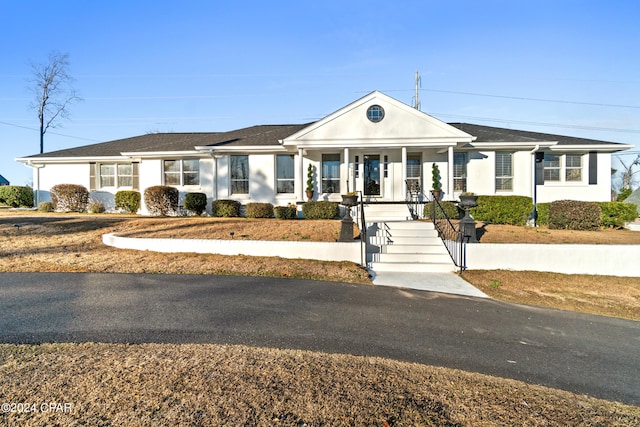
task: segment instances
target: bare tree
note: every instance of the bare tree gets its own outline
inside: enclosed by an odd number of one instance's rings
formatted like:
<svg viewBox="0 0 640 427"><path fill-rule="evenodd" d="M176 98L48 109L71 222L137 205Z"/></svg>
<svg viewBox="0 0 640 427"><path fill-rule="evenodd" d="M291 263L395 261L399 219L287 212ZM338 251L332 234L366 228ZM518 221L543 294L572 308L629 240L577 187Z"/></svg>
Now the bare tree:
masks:
<svg viewBox="0 0 640 427"><path fill-rule="evenodd" d="M638 172L633 170L633 166L640 166L640 154L631 162L626 165L622 160L618 159L623 168L622 175L622 189L632 189L634 182L634 175Z"/></svg>
<svg viewBox="0 0 640 427"><path fill-rule="evenodd" d="M35 98L32 104L32 108L37 110L40 128L40 153L44 153L44 136L48 129L58 127L60 120L69 118L68 106L72 103L81 100L72 85L74 81L68 70L69 64L69 55L54 51L49 54L47 63L32 63L31 66L33 78L31 82Z"/></svg>

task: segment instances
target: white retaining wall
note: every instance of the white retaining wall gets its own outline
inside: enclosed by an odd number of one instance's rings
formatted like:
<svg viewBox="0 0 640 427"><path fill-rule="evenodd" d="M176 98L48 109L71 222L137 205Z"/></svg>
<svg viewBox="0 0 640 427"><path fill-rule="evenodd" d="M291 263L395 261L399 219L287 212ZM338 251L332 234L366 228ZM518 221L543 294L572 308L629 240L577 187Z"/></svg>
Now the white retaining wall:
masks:
<svg viewBox="0 0 640 427"><path fill-rule="evenodd" d="M288 241L227 240L213 239L174 239L152 238L137 238L121 237L112 233L103 235L103 243L107 245L122 249L148 250L158 252L185 253L204 253L226 255L275 256L294 259L311 259L329 261L349 261L360 264L361 260L361 250L359 241L349 242L310 242Z"/></svg>
<svg viewBox="0 0 640 427"><path fill-rule="evenodd" d="M585 274L640 277L640 245L597 245L563 244L499 244L481 243L481 244L467 244L467 268L478 270L493 270L497 269L525 271L544 271L568 274Z"/></svg>

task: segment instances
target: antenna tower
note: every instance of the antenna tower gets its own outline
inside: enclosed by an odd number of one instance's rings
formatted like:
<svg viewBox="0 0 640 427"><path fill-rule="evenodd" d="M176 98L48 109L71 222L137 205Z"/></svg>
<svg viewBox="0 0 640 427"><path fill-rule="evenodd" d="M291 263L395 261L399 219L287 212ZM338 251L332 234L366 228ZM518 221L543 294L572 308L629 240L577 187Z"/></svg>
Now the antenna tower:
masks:
<svg viewBox="0 0 640 427"><path fill-rule="evenodd" d="M422 109L421 108L421 104L419 100L419 88L421 88L421 78L419 74L419 71L416 71L415 78L415 87L414 104L414 108L418 110Z"/></svg>

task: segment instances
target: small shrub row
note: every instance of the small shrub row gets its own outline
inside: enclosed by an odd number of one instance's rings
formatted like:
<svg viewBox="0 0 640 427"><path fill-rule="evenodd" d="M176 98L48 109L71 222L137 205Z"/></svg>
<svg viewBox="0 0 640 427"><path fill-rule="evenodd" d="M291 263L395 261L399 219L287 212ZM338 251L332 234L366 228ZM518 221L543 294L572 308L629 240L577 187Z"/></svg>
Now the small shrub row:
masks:
<svg viewBox="0 0 640 427"><path fill-rule="evenodd" d="M117 209L121 209L128 213L134 214L137 213L140 208L141 200L141 196L140 192L132 190L125 190L119 191L115 194L115 206Z"/></svg>
<svg viewBox="0 0 640 427"><path fill-rule="evenodd" d="M533 209L533 203L532 198L524 196L478 196L477 202L478 206L471 209L470 213L476 221L488 222L495 224L524 225L530 217Z"/></svg>
<svg viewBox="0 0 640 427"><path fill-rule="evenodd" d="M569 200L561 200L552 202L549 208L548 219L548 225L550 229L588 230L598 230L602 225L602 210L597 203Z"/></svg>
<svg viewBox="0 0 640 427"><path fill-rule="evenodd" d="M600 206L602 214L602 225L605 227L619 228L624 227L625 223L634 221L638 217L638 213L636 205L630 203L616 202L596 202L597 205Z"/></svg>
<svg viewBox="0 0 640 427"><path fill-rule="evenodd" d="M440 201L439 203L447 217L451 219L457 219L461 216L457 205L452 202L448 201ZM434 207L435 202L427 202L424 207L424 211L423 214L425 218L431 218L433 214L432 210ZM440 209L439 210L436 205L435 209L436 219L440 219L444 218L444 215Z"/></svg>
<svg viewBox="0 0 640 427"><path fill-rule="evenodd" d="M34 199L34 194L33 189L27 186L13 186L10 185L6 186L0 186L0 205L14 207L12 208L23 207L33 207Z"/></svg>
<svg viewBox="0 0 640 427"><path fill-rule="evenodd" d="M233 200L216 200L212 202L212 216L217 217L239 217L241 205L239 201Z"/></svg>
<svg viewBox="0 0 640 427"><path fill-rule="evenodd" d="M144 194L145 206L151 215L162 216L166 216L170 214L174 214L178 211L179 192L176 188L169 186L153 186L145 189Z"/></svg>
<svg viewBox="0 0 640 427"><path fill-rule="evenodd" d="M304 218L309 219L333 219L339 216L340 210L339 203L335 202L323 201L314 201L310 202L307 202L302 205L302 213Z"/></svg>
<svg viewBox="0 0 640 427"><path fill-rule="evenodd" d="M281 219L293 219L297 218L297 205L290 205L284 206L278 206L274 207L274 214L276 218Z"/></svg>
<svg viewBox="0 0 640 427"><path fill-rule="evenodd" d="M74 184L59 184L53 186L50 190L51 199L55 211L64 212L82 212L86 211L89 200L89 192L85 186Z"/></svg>
<svg viewBox="0 0 640 427"><path fill-rule="evenodd" d="M274 206L270 203L259 203L253 202L255 203L247 203L246 208L245 216L248 218L274 218Z"/></svg>

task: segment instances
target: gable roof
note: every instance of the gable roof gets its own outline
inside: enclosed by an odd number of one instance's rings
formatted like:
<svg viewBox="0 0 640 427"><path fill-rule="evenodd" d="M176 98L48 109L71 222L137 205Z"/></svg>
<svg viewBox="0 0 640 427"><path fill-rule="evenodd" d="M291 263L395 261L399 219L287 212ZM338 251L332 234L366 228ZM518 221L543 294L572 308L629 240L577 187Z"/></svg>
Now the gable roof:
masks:
<svg viewBox="0 0 640 427"><path fill-rule="evenodd" d="M1 175L0 176L0 185L10 185L10 182L5 178Z"/></svg>
<svg viewBox="0 0 640 427"><path fill-rule="evenodd" d="M640 188L638 188L630 194L624 201L626 203L631 203L636 205L638 211L639 217L640 215Z"/></svg>

